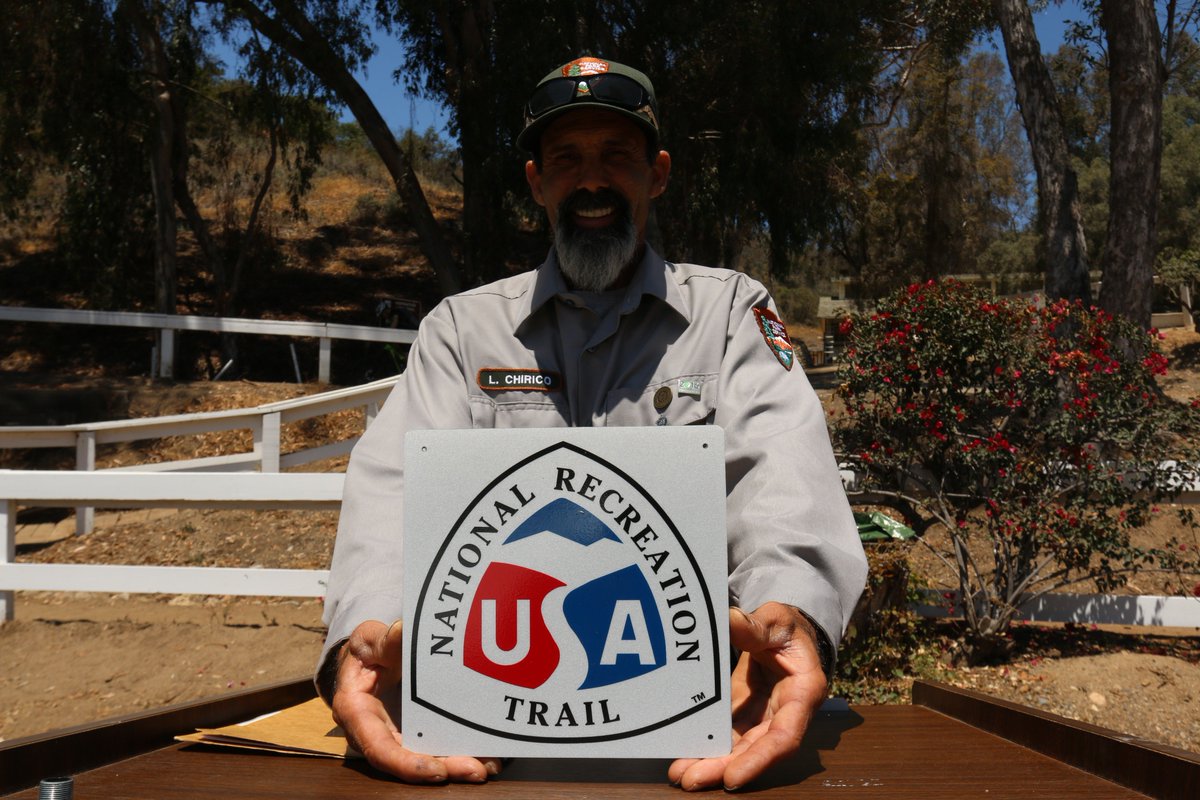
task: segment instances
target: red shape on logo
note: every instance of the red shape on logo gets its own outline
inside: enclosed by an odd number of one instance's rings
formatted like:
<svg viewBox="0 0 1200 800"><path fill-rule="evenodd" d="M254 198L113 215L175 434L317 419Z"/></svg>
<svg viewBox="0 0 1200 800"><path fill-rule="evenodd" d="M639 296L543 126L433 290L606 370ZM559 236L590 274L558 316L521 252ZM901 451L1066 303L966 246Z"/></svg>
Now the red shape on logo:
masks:
<svg viewBox="0 0 1200 800"><path fill-rule="evenodd" d="M482 577L473 600L465 631L464 664L467 668L503 682L527 688L537 688L551 676L559 663L559 650L546 625L542 613L542 602L551 591L566 584L550 575L503 562L493 562Z"/></svg>

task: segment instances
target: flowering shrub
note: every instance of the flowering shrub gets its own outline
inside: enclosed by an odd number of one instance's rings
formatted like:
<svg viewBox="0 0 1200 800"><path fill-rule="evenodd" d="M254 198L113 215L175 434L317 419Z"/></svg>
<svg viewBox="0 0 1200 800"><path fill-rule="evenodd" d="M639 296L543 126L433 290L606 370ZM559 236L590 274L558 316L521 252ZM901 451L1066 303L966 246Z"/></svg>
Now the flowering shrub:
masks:
<svg viewBox="0 0 1200 800"><path fill-rule="evenodd" d="M1166 373L1166 358L1157 348L1158 336L1104 312L1061 301L1040 309L1021 301L993 299L959 282L929 282L904 289L881 302L873 314L844 319L841 331L849 343L840 373L845 411L835 417L834 436L841 454L864 477L861 488L899 510L919 533L938 522L948 531L949 547L936 552L958 577L972 658L980 660L1003 648L1004 634L1020 605L1044 593L1090 577L1103 591L1120 586L1125 575L1140 568L1181 569L1183 558L1195 563L1195 547L1138 548L1129 533L1146 522L1156 502L1173 495L1189 478L1187 465L1200 463L1194 450L1197 410L1164 397L1154 379Z"/></svg>

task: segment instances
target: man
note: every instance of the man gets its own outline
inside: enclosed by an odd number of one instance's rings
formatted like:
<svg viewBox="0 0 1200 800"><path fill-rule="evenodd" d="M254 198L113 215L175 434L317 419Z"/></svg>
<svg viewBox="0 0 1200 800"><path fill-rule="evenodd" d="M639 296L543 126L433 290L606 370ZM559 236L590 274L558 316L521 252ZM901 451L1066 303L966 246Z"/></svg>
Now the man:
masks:
<svg viewBox="0 0 1200 800"><path fill-rule="evenodd" d="M736 745L725 758L676 760L667 777L686 790L741 787L796 750L811 716L825 695L833 653L866 577L865 561L829 444L823 413L762 286L737 272L664 262L644 241L650 205L667 187L671 158L660 149L653 86L643 73L599 58L580 58L547 75L531 95L519 144L533 154L525 169L533 198L545 208L554 232L554 248L539 269L446 299L424 319L402 380L354 452L349 469L325 612L329 632L318 684L351 742L378 768L411 782L484 781L501 767L496 758L461 756L437 758L408 751L388 708L398 709L401 639L401 597L402 441L409 429L692 424L718 424L725 430L732 644L741 652L731 683ZM502 377L516 373L531 377L515 390Z"/></svg>

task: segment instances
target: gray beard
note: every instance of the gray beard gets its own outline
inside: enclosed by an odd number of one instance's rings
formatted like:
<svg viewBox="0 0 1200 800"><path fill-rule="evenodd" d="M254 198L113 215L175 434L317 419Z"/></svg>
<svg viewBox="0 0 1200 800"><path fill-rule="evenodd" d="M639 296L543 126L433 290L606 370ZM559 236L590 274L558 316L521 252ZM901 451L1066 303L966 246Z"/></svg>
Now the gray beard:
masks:
<svg viewBox="0 0 1200 800"><path fill-rule="evenodd" d="M595 231L577 228L568 221L570 214L560 214L555 233L555 247L560 269L571 286L582 291L599 292L609 289L616 283L625 267L633 260L637 247L636 231L627 214L607 230Z"/></svg>

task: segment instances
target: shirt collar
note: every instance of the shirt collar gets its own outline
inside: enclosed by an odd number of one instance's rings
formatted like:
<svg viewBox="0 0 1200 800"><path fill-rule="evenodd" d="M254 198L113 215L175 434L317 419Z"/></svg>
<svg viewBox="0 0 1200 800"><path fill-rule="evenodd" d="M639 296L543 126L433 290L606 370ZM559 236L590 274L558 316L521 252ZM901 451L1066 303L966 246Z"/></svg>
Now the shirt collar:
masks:
<svg viewBox="0 0 1200 800"><path fill-rule="evenodd" d="M643 257L624 295L623 306L633 308L639 304L642 297L647 295L658 299L672 309L686 322L691 323L690 309L676 279L674 265L663 260L650 246L646 245ZM537 269L532 291L527 294L528 305L519 319L515 330L519 333L538 312L554 298L569 291L558 265L555 250L551 248L547 258Z"/></svg>

